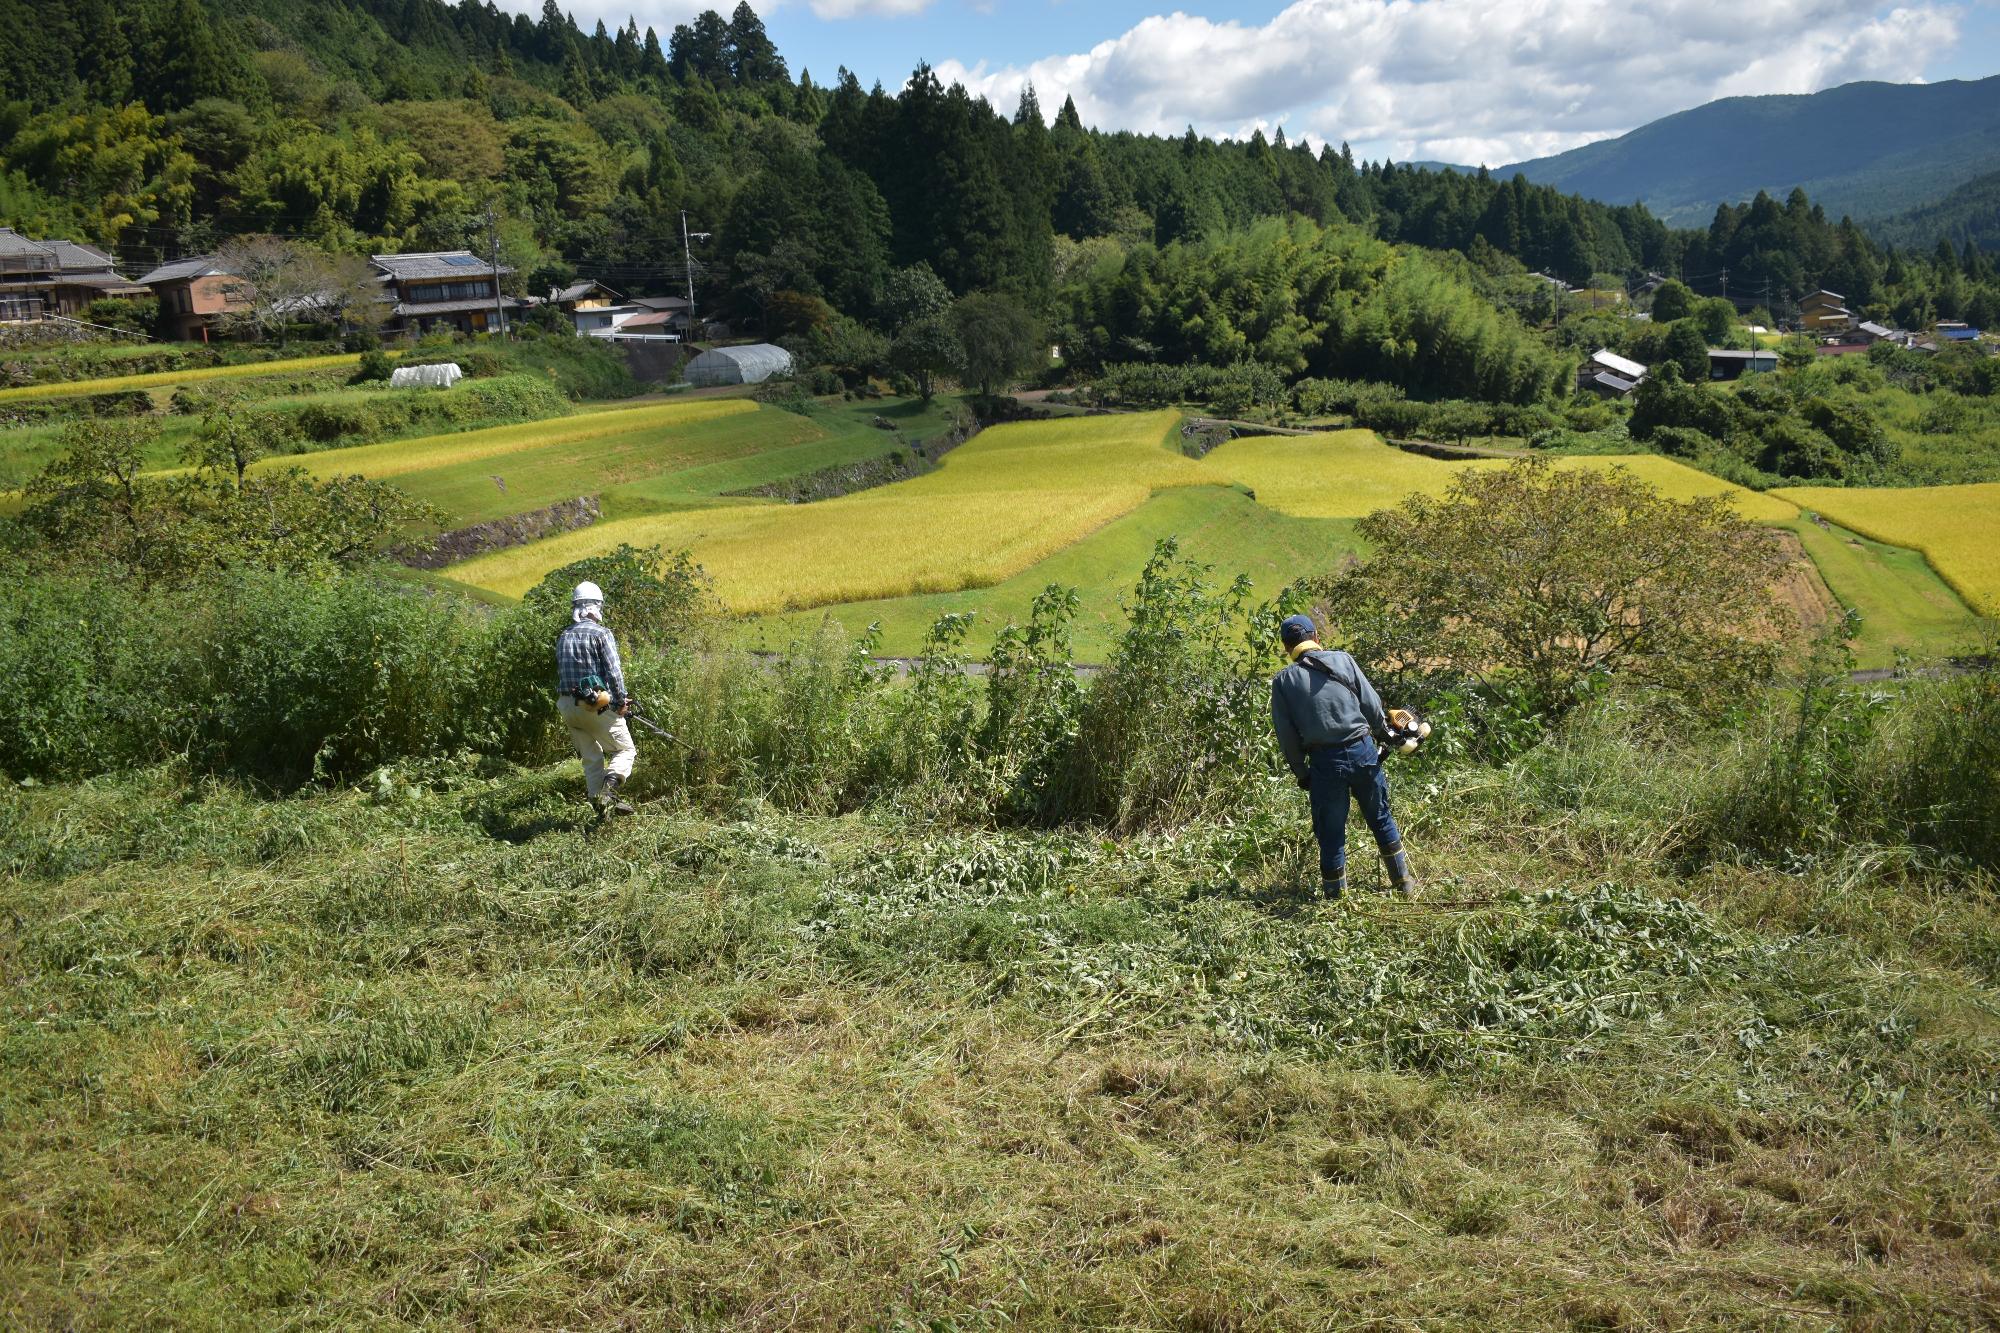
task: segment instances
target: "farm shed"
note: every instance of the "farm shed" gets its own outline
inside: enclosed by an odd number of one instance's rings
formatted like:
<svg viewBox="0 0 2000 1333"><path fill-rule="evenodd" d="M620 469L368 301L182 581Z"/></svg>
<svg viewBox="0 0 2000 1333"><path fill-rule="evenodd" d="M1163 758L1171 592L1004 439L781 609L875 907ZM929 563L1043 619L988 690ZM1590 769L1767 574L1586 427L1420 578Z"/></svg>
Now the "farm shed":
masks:
<svg viewBox="0 0 2000 1333"><path fill-rule="evenodd" d="M724 385L761 383L772 377L790 373L793 358L783 349L767 343L711 349L688 362L684 373L689 383L703 387Z"/></svg>

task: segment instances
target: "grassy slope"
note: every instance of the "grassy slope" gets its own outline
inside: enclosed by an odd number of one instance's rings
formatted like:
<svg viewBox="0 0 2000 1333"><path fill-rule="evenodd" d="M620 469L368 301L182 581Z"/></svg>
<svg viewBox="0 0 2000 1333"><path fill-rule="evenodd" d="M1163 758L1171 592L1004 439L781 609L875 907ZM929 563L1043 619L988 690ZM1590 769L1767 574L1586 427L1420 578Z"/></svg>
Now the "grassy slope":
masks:
<svg viewBox="0 0 2000 1333"><path fill-rule="evenodd" d="M953 611L977 613L967 647L982 655L1002 625L1026 623L1033 599L1050 584L1078 589L1082 608L1074 626L1073 649L1083 661L1101 661L1107 656L1124 621L1117 610L1158 541L1171 535L1180 539L1183 552L1228 574L1249 573L1263 595L1307 571L1330 568L1360 547L1350 520L1302 519L1276 513L1231 488L1203 487L1168 490L1065 550L990 588L868 601L753 620L746 625L746 638L762 646L779 647L790 637L809 630L824 615L832 615L857 635L873 622L881 625L881 653L914 656L937 618Z"/></svg>
<svg viewBox="0 0 2000 1333"><path fill-rule="evenodd" d="M1572 790L1559 759L1546 777L1446 773L1402 785L1403 814L1438 901L1306 907L1273 891L1302 869L1307 828L1293 792L1255 837L1277 859L1245 877L1220 867L1251 841L1222 829L1114 846L1092 837L943 836L882 818L719 823L655 813L587 839L569 769L464 783L459 795L329 796L269 803L158 778L0 797L4 988L0 993L0 1322L13 1327L593 1326L1274 1329L1341 1327L1776 1328L1966 1326L1991 1320L2000 1241L1997 933L1988 896L1877 858L1781 873L1717 867L1693 880L1650 858L1671 813L1590 780Z"/></svg>

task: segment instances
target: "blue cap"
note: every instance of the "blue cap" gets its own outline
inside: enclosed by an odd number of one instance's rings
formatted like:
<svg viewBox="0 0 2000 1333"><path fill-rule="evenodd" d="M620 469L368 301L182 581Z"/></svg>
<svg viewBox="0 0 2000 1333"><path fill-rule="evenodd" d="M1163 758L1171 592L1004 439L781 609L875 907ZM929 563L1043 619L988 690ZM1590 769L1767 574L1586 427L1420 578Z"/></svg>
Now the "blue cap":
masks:
<svg viewBox="0 0 2000 1333"><path fill-rule="evenodd" d="M1280 635L1283 645L1288 648L1308 639L1314 639L1317 633L1316 626L1310 617L1302 614L1287 617L1280 625Z"/></svg>

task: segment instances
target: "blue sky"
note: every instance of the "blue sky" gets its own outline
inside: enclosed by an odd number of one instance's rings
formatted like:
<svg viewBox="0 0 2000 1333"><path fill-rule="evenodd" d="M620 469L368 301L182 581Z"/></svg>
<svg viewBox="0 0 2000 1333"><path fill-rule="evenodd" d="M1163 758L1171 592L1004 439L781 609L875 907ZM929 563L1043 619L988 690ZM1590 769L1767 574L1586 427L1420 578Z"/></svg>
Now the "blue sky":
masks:
<svg viewBox="0 0 2000 1333"><path fill-rule="evenodd" d="M1174 134L1190 123L1205 134L1239 136L1283 126L1293 138L1350 141L1363 156L1502 164L1572 147L1724 95L1808 92L1862 78L1904 82L2000 74L2000 0L1630 0L1616 7L1594 0L1182 0L1179 8L1145 0L779 0L758 7L794 71L806 67L823 83L841 66L894 88L923 60L1011 111L1024 84L1033 81L1049 114L1070 94L1093 126ZM621 22L629 11L662 33L705 6L697 0L572 0L579 23Z"/></svg>

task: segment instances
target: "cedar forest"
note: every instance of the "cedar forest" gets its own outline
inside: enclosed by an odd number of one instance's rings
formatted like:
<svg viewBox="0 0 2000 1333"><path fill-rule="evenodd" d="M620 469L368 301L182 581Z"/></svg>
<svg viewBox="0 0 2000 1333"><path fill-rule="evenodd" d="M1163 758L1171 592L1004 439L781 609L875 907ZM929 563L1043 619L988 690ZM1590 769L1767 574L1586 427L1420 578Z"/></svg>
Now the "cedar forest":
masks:
<svg viewBox="0 0 2000 1333"><path fill-rule="evenodd" d="M205 251L235 233L275 233L347 251L454 247L483 236L486 205L500 210L503 253L528 291L578 272L635 292L677 288L682 209L716 237L700 268L704 307L755 319L781 294L819 301L856 320L880 321L888 273L924 262L956 293L1001 290L1044 312L1073 360L1149 360L1156 352L1260 358L1291 374L1309 368L1311 346L1256 326L1270 299L1298 309L1298 271L1265 269L1252 300L1183 278L1172 306L1149 309L1154 286L1210 265L1196 253L1263 218L1291 215L1369 230L1382 241L1456 252L1426 294L1532 302L1531 269L1593 287L1651 272L1727 279L1776 311L1821 286L1907 326L1938 318L2000 322L2000 282L1991 257L1973 248L1890 249L1796 193L1720 208L1707 231L1673 231L1639 205L1612 207L1514 180L1356 161L1348 150L1257 134L1244 143L1091 131L1067 102L1048 125L1031 89L1010 116L919 67L902 90L866 89L843 68L829 84L791 70L748 4L673 29L584 32L550 0L538 21L469 0L366 0L334 10L293 0L0 0L0 24L17 37L0 50L0 215L16 227L113 245L130 264ZM1531 362L1510 372L1512 399L1553 391L1560 376L1532 363L1533 348L1494 334ZM1405 326L1391 300L1361 302L1360 321Z"/></svg>

